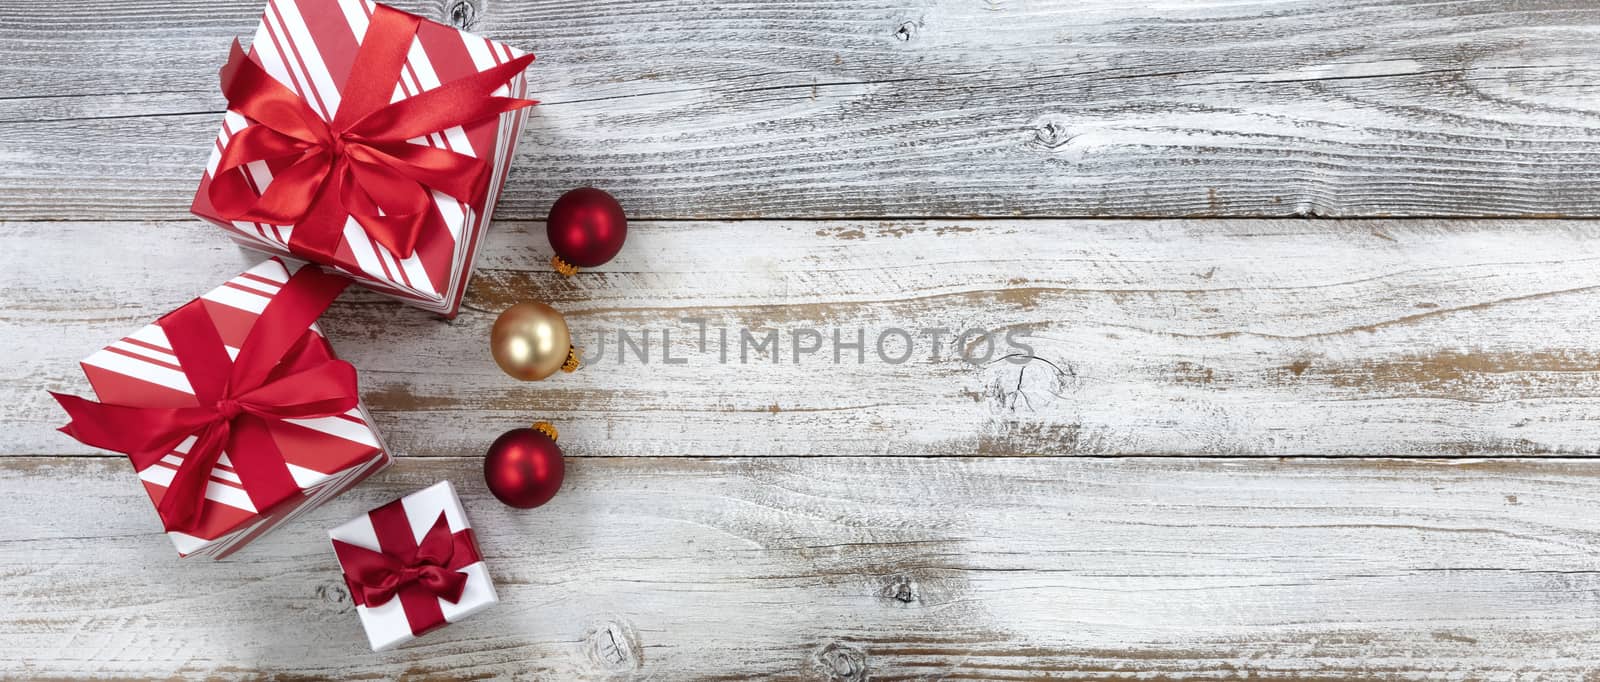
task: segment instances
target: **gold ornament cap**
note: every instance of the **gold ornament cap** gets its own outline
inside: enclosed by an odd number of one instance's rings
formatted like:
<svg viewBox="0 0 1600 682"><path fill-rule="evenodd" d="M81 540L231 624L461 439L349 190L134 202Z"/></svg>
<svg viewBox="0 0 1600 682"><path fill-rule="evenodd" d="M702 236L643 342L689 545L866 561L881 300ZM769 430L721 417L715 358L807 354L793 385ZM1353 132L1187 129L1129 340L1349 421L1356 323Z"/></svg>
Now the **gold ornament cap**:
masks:
<svg viewBox="0 0 1600 682"><path fill-rule="evenodd" d="M557 441L559 436L557 429L549 422L541 421L533 424L530 428L547 436L553 441Z"/></svg>
<svg viewBox="0 0 1600 682"><path fill-rule="evenodd" d="M568 277L572 277L579 271L578 267L569 263L558 255L552 257L551 263L554 268L561 274Z"/></svg>
<svg viewBox="0 0 1600 682"><path fill-rule="evenodd" d="M561 368L563 372L571 373L578 369L580 365L580 360L579 356L580 350L575 347L569 347L567 358Z"/></svg>

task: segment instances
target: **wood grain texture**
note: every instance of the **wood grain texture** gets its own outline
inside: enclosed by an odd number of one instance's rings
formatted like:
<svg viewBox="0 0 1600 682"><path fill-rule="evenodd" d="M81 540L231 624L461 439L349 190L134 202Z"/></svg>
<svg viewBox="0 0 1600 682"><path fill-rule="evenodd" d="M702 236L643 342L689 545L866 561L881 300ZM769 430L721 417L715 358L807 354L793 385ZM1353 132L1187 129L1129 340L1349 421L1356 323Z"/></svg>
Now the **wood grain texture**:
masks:
<svg viewBox="0 0 1600 682"><path fill-rule="evenodd" d="M574 456L1044 455L1371 456L1592 455L1600 445L1600 359L1593 342L1594 312L1600 304L1600 224L1580 221L1018 221L637 222L620 258L569 281L552 272L538 223L500 223L490 235L462 316L450 324L361 292L347 294L322 321L338 351L360 369L364 395L390 442L403 456L476 455L493 434L542 418L557 423ZM43 389L87 391L75 361L225 279L260 257L226 243L213 227L188 223L9 223L0 225L11 263L0 275L0 341L12 352L0 388L0 453L78 455L94 452L54 431L62 416ZM544 299L563 311L592 362L578 372L524 385L501 375L487 354L488 329L499 310L522 299ZM952 349L952 334L982 328L1000 337L988 363L970 364ZM914 334L914 355L898 365L880 359L874 342L890 327ZM742 347L739 329L777 334L776 348L762 353ZM1009 331L1038 359L1019 365L1000 358ZM650 334L649 362L618 354L619 330L637 344ZM834 364L832 333L849 343L859 328L866 337L863 362L848 348ZM796 359L793 342L815 328L822 347ZM923 329L947 327L938 361ZM708 348L699 353L698 325L683 318L706 319ZM718 328L730 329L726 364L717 349ZM888 335L885 356L901 356L900 340ZM670 335L673 364L664 363L662 333Z"/></svg>
<svg viewBox="0 0 1600 682"><path fill-rule="evenodd" d="M788 3L451 1L400 1L396 4L530 49L541 57L530 74L540 100L500 207L502 218L540 219L555 196L572 186L594 182L617 193L636 218L761 218L981 216L1596 216L1600 209L1592 189L1600 176L1600 78L1591 49L1600 35L1600 7L1580 0L1425 2L1326 0L1139 4L1110 0L1042 2L820 2ZM63 0L44 8L17 2L0 8L0 213L11 219L176 219L185 213L223 107L213 80L230 38L251 33L259 0Z"/></svg>
<svg viewBox="0 0 1600 682"><path fill-rule="evenodd" d="M30 678L100 675L240 678L257 676L576 679L937 679L1142 678L1476 679L1577 678L1595 673L1599 476L1588 461L1477 462L992 459L583 459L574 461L562 494L540 511L510 511L485 494L477 458L402 459L388 472L225 562L179 561L172 554L124 461L25 457L0 460L6 522L0 529L0 670ZM445 477L463 494L504 603L388 655L367 652L323 529L375 505Z"/></svg>
<svg viewBox="0 0 1600 682"><path fill-rule="evenodd" d="M1224 0L1202 3L941 1L764 3L402 0L395 4L533 50L536 108L460 319L447 323L361 291L347 293L322 321L337 350L359 368L364 396L399 463L389 471L222 563L176 560L126 462L66 439L46 390L87 391L75 361L259 260L185 214L223 105L213 81L229 40L252 32L261 0L65 0L46 6L0 3L0 454L0 677L680 679L1580 679L1596 677L1600 470L1600 353L1592 339L1600 303L1600 220L1386 219L1390 217L1597 217L1600 174L1600 5L1580 0ZM442 478L460 488L505 603L395 653L368 653L323 529ZM561 191L590 182L616 192L635 218L624 254L570 281L552 273L539 219ZM568 484L547 508L515 513L485 494L478 456L493 435L540 418L557 422L568 457ZM563 309L591 361L578 373L525 385L500 375L484 346L495 313L528 298ZM974 328L1000 337L985 362L965 362L950 337ZM906 362L886 362L873 342L896 327L914 340ZM742 355L739 329L778 345ZM648 350L622 360L621 332Z"/></svg>

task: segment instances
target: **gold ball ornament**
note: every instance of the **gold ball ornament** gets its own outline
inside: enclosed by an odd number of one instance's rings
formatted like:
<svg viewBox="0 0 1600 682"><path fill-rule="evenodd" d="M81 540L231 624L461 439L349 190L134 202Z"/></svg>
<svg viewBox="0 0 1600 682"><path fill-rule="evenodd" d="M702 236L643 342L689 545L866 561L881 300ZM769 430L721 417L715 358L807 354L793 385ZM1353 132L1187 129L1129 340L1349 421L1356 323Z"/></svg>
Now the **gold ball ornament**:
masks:
<svg viewBox="0 0 1600 682"><path fill-rule="evenodd" d="M577 368L577 353L571 345L570 332L561 314L550 306L536 302L524 302L513 305L502 312L493 325L490 342L492 355L501 369L514 378L525 381L541 380L560 370L571 372Z"/></svg>

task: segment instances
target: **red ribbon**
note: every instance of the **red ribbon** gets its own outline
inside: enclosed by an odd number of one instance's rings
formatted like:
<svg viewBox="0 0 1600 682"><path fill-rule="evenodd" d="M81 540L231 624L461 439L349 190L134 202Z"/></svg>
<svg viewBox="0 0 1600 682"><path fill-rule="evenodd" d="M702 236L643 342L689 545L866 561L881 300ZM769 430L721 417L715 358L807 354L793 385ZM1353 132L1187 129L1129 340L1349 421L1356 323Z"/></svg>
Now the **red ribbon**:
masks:
<svg viewBox="0 0 1600 682"><path fill-rule="evenodd" d="M255 123L231 138L222 155L208 192L212 204L225 219L294 226L289 244L291 252L325 262L334 258L348 217L354 217L371 237L402 259L412 256L427 221L440 224L430 189L475 206L481 203L490 177L490 164L483 159L406 141L536 104L531 100L489 95L527 67L535 57L529 55L390 104L421 18L378 4L355 60L337 112L330 123L247 56L235 40L228 62L221 71L221 85L229 107ZM287 163L259 196L250 185L244 166L254 160Z"/></svg>
<svg viewBox="0 0 1600 682"><path fill-rule="evenodd" d="M445 514L441 512L420 544L414 540L411 525L401 501L397 500L369 512L381 550L376 551L337 540L333 544L355 603L370 607L379 606L398 596L412 632L418 635L446 622L438 598L457 604L465 589L469 576L459 570L481 560L471 528L451 534Z"/></svg>
<svg viewBox="0 0 1600 682"><path fill-rule="evenodd" d="M158 320L194 393L197 405L178 408L107 404L51 392L72 419L61 431L88 445L127 454L139 472L155 464L191 435L196 437L157 507L167 531L190 531L199 525L211 472L225 450L252 503L260 513L299 490L269 429L270 422L333 416L347 412L358 404L356 371L350 364L315 351L315 334L307 329L349 283L345 278L303 266L275 295L251 328L235 359L231 359L214 323L199 300L186 305Z"/></svg>

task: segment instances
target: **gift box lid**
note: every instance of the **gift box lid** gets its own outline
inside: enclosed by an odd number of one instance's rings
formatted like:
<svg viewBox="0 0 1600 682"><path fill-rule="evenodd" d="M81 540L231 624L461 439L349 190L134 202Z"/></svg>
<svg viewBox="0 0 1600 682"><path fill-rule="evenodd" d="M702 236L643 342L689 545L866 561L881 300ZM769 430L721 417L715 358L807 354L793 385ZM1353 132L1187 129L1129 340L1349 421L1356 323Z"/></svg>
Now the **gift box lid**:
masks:
<svg viewBox="0 0 1600 682"><path fill-rule="evenodd" d="M162 326L154 322L88 356L80 364L98 399L103 403L141 407L178 408L199 405L187 375ZM387 456L362 404L336 416L266 422L266 427L284 460L293 482L306 494L343 482L347 476L358 475L374 458ZM200 307L231 357L235 357L253 325L289 278L290 271L281 260L268 259L179 308ZM210 473L199 523L187 532L167 532L182 554L190 554L241 530L283 503L304 499L299 492L268 499L261 509L246 491L232 458L235 454L225 450ZM154 504L159 504L195 440L192 435L155 463L137 472ZM310 324L300 352L320 358L335 357L317 324Z"/></svg>
<svg viewBox="0 0 1600 682"><path fill-rule="evenodd" d="M331 259L315 259L352 277L357 282L421 308L453 316L458 309L477 256L477 248L507 174L520 131L530 111L524 108L413 139L415 144L486 160L491 170L480 206L434 191L432 225L420 233L415 252L403 258L373 239L354 219L347 222L343 237ZM332 120L353 80L352 68L380 5L364 0L269 0L248 53L272 78L301 98L319 118ZM421 21L394 89L394 101L410 98L456 80L503 65L526 55L517 48L418 16ZM256 124L236 111L227 111L191 208L193 213L227 229L235 240L250 247L282 255L306 256L290 251L296 226L226 219L208 197L223 151L232 139ZM250 162L247 177L254 193L264 192L276 176L296 161L292 158ZM524 99L529 92L525 78L519 74L493 94Z"/></svg>

